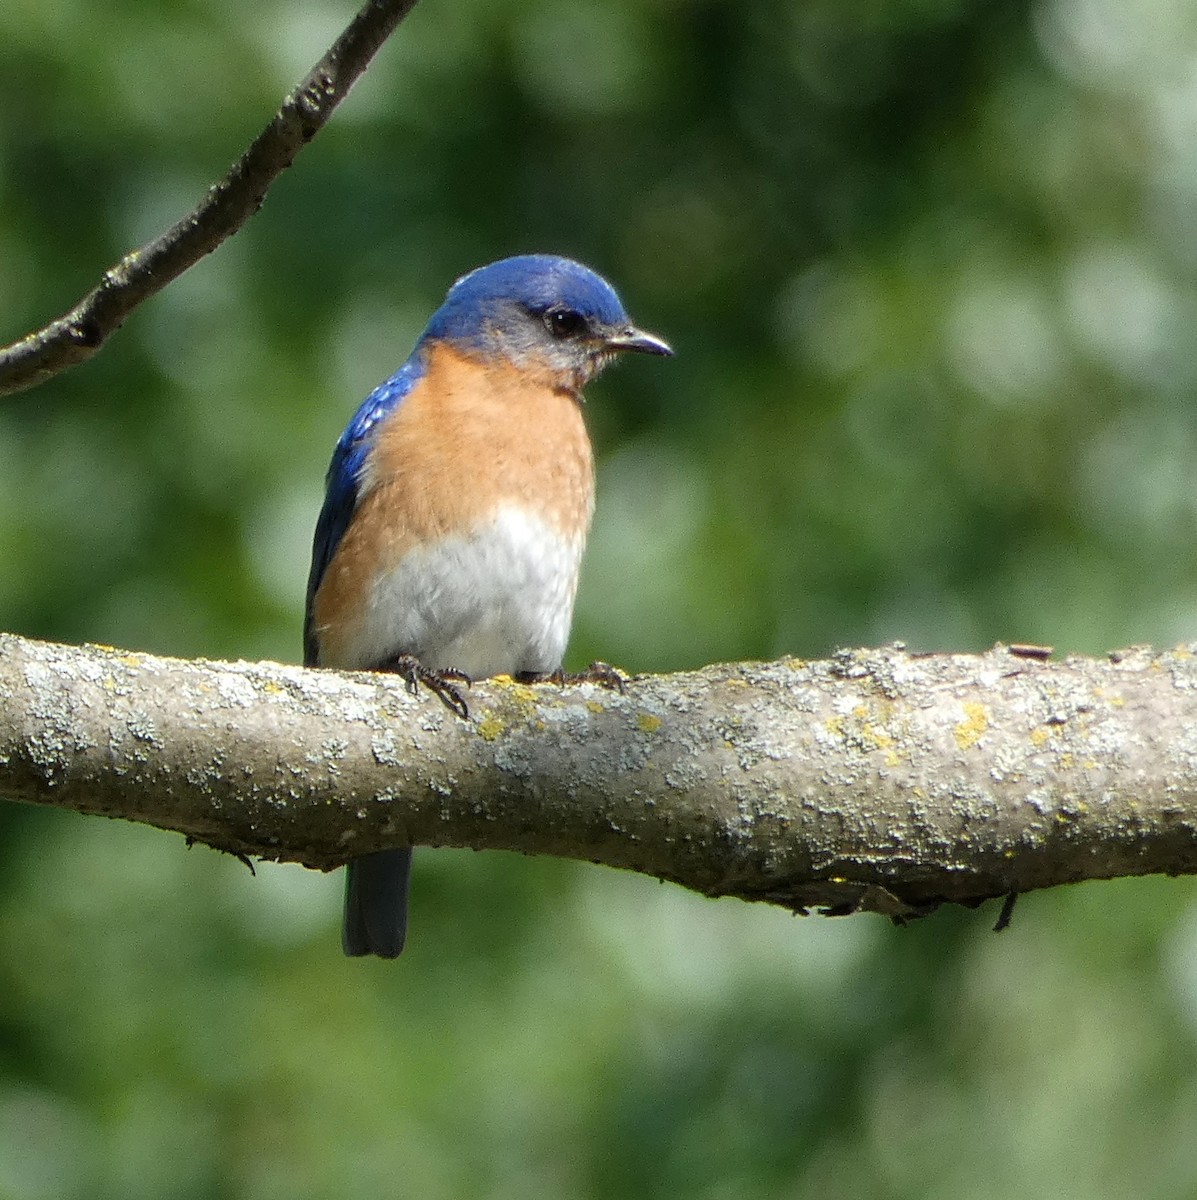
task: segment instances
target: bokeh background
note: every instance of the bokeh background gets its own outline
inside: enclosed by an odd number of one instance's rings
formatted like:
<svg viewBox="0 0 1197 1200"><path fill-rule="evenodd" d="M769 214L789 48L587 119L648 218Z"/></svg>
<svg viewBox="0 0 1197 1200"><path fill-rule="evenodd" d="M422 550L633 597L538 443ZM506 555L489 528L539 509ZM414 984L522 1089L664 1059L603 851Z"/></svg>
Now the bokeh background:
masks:
<svg viewBox="0 0 1197 1200"><path fill-rule="evenodd" d="M170 654L297 660L309 540L331 444L359 399L400 362L453 277L514 251L547 250L577 255L617 282L634 317L675 343L676 360L626 362L592 389L588 413L599 452L600 500L570 654L648 671L902 639L918 650L981 649L1001 638L1084 652L1197 638L1197 17L1187 0L424 0L245 231L136 314L93 363L0 405L0 627L57 640L93 640ZM285 866L258 871L150 829L9 805L0 812L0 1199L5 1200L290 1200L374 1196L438 1200L1187 1197L1197 1194L1197 897L1190 880L1105 883L1024 897L1008 933L989 932L995 913L946 912L904 931L870 917L804 920L579 864L444 851L418 855L412 945L398 964L345 962L338 953L339 880ZM332 0L9 0L0 7L0 337L14 338L68 307L111 261L179 217L235 157L352 12Z"/></svg>

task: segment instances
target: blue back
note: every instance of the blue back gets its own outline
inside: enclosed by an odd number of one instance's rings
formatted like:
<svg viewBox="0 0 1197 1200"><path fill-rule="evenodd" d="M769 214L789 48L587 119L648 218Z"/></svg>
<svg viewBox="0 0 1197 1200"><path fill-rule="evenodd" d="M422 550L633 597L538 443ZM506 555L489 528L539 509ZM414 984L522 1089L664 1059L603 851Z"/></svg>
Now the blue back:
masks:
<svg viewBox="0 0 1197 1200"><path fill-rule="evenodd" d="M421 379L425 370L424 356L418 348L397 372L372 392L357 410L337 442L327 474L325 500L317 521L306 598L304 641L304 663L308 666L316 665L318 645L312 623L312 604L314 596L356 509L359 493L359 481L369 453L373 432L381 421L395 409Z"/></svg>

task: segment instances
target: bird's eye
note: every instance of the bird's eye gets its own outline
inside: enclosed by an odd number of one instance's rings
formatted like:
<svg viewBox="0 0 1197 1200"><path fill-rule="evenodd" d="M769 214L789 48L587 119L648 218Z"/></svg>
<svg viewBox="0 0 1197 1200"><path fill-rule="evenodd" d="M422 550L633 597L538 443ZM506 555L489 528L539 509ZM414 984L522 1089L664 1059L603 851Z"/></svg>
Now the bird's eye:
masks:
<svg viewBox="0 0 1197 1200"><path fill-rule="evenodd" d="M566 308L554 308L545 312L543 319L550 333L557 338L564 339L576 336L585 329L586 323L581 314L574 310Z"/></svg>

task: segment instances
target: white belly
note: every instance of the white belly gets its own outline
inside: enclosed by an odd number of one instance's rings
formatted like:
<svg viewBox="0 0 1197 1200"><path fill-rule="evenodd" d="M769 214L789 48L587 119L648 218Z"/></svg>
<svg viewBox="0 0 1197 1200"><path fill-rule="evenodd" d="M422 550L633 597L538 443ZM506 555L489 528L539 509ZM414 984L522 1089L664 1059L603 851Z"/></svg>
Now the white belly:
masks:
<svg viewBox="0 0 1197 1200"><path fill-rule="evenodd" d="M374 580L362 619L347 651L354 666L373 667L401 653L412 653L424 664L435 669L456 668L477 679L503 673L552 671L560 667L569 632L584 539L568 539L522 508L507 506L493 520L470 535L453 537L408 552L399 567Z"/></svg>

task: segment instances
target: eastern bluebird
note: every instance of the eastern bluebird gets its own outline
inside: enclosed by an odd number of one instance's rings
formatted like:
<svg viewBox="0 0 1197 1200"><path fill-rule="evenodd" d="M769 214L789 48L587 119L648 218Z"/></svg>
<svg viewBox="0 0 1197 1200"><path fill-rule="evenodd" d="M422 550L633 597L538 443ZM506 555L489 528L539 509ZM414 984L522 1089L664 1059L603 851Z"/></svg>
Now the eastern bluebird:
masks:
<svg viewBox="0 0 1197 1200"><path fill-rule="evenodd" d="M633 326L613 288L590 269L562 257L533 255L508 258L473 271L456 281L400 370L368 396L338 440L327 475L325 501L316 526L305 616L305 665L398 672L413 689L422 681L464 717L467 708L454 682L503 674L535 679L559 672L569 632L581 557L593 509L593 455L581 413L582 388L622 350L671 355L666 342ZM367 854L348 865L342 942L346 955L396 957L405 945L410 848Z"/></svg>

